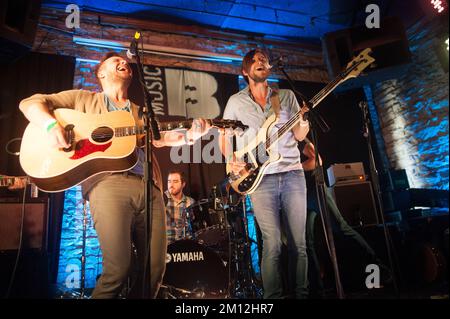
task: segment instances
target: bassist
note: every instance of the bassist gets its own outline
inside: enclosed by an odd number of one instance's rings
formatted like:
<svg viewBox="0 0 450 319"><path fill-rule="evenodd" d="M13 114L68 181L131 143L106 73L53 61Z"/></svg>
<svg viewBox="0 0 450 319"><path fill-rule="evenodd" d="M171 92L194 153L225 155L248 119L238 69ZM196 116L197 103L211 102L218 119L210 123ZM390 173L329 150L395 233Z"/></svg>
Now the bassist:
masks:
<svg viewBox="0 0 450 319"><path fill-rule="evenodd" d="M282 298L283 290L281 277L280 258L282 244L281 237L281 222L286 226L289 251L295 259L296 290L296 298L306 298L308 293L307 270L307 257L305 239L306 207L306 185L297 142L303 140L309 131L309 123L302 118L297 124L271 147L270 152L281 154L281 159L267 166L263 173L261 181L257 188L250 194L256 218L262 233L263 246L262 263L262 276L264 292L264 298ZM250 140L261 133L265 128L266 121L272 114L276 114L278 121L272 126L267 127L267 132L262 132L267 136L273 134L295 114L301 110L293 92L289 90L282 90L276 91L269 87L267 81L271 67L268 60L268 55L259 48L246 53L242 63L242 73L248 85L245 89L230 97L224 112L224 119L239 120L250 127L243 135L237 138L237 148L242 148L248 146ZM237 175L249 169L249 159L237 158L231 151L231 140L224 134L221 139L221 150L227 160L231 173ZM304 106L301 113L307 112L308 108ZM258 151L258 155L263 155Z"/></svg>

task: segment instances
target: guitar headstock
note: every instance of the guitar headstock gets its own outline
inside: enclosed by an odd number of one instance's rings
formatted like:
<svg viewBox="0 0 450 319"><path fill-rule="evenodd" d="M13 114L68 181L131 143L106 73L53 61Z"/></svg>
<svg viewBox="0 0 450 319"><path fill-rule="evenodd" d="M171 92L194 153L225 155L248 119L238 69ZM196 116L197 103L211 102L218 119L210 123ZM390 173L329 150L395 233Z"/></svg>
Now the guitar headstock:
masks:
<svg viewBox="0 0 450 319"><path fill-rule="evenodd" d="M244 130L248 128L248 126L243 124L241 121L234 120L220 119L213 119L215 120L211 120L211 125L214 127L221 128L236 129L240 129Z"/></svg>
<svg viewBox="0 0 450 319"><path fill-rule="evenodd" d="M346 69L343 74L344 81L345 79L357 77L359 74L371 64L376 60L368 54L372 53L372 49L370 48L366 48L366 49L360 52L353 60L348 63Z"/></svg>

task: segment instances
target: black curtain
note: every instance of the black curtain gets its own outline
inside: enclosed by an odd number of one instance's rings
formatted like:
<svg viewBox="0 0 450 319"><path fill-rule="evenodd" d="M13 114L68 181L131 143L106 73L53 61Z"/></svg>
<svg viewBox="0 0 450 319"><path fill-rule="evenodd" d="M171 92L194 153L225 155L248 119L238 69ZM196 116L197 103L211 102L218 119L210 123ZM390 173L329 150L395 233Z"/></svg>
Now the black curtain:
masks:
<svg viewBox="0 0 450 319"><path fill-rule="evenodd" d="M19 176L25 175L19 164L19 157L7 153L6 146L13 139L18 139L17 141L10 143L10 151L18 152L20 148L20 141L28 121L18 109L19 101L36 93L54 93L73 88L75 58L66 56L52 55L36 53L30 53L9 64L2 65L0 77L0 174ZM48 244L44 253L48 254L49 260L50 280L55 283L57 273L61 223L64 198L64 192L50 195L39 191L40 196L39 200L49 199L50 207L48 214ZM4 189L0 189L0 201L14 201L21 202L21 192L14 192ZM33 201L28 194L27 202Z"/></svg>
<svg viewBox="0 0 450 319"><path fill-rule="evenodd" d="M363 125L362 114L358 104L361 101L366 100L363 89L359 88L341 92L333 92L320 103L315 109L322 117L331 129L328 133L324 133L317 128L319 147L325 170L331 165L337 163L363 162L365 173L370 174L368 150L367 142L363 135ZM296 88L310 100L327 84L310 82L296 81ZM382 163L375 140L372 125L370 125L372 140L372 148L374 151L376 166L380 168ZM280 88L291 88L287 81L282 80L279 84Z"/></svg>

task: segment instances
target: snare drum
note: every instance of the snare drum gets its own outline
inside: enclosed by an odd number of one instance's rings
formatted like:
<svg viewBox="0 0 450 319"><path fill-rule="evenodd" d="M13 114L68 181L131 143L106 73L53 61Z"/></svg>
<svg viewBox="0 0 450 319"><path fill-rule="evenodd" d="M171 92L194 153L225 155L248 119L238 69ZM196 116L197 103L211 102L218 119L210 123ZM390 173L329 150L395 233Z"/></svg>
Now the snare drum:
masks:
<svg viewBox="0 0 450 319"><path fill-rule="evenodd" d="M226 298L229 281L228 271L225 262L211 249L204 246L193 240L186 239L175 242L169 245L167 250L166 265L166 269L163 281L163 286L174 288L173 291L184 291L177 297L182 298Z"/></svg>

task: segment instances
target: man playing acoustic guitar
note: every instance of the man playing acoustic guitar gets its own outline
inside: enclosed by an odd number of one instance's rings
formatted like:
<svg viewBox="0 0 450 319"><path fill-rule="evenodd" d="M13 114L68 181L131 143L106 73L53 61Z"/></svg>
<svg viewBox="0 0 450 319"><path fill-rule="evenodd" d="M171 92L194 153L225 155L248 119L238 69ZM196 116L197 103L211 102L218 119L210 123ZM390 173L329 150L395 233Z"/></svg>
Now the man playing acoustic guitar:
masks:
<svg viewBox="0 0 450 319"><path fill-rule="evenodd" d="M146 244L144 240L145 228L144 215L145 211L143 169L143 150L137 148L139 162L127 172L96 174L82 183L83 196L89 200L91 211L103 256L103 271L92 294L92 298L117 298L128 277L132 252L132 241L136 247L139 266L143 265ZM110 52L102 58L94 71L104 92L98 93L82 90L70 90L52 94L36 94L20 102L20 109L31 123L47 132L48 141L56 148L69 148L64 129L52 115L52 111L58 108L68 108L91 114L98 114L122 110L130 112L138 125L144 124L138 117L138 107L128 99L128 90L132 77L132 71L128 61L116 53ZM156 296L164 273L166 252L166 237L165 214L161 192L162 188L161 173L156 160L153 155L153 189L151 201L153 215L152 222L151 252L150 299ZM204 119L197 119L187 132L161 132L161 139L153 142L156 147L191 144L209 131L210 126ZM141 297L142 279L138 277L130 295ZM144 272L140 268L139 275Z"/></svg>

